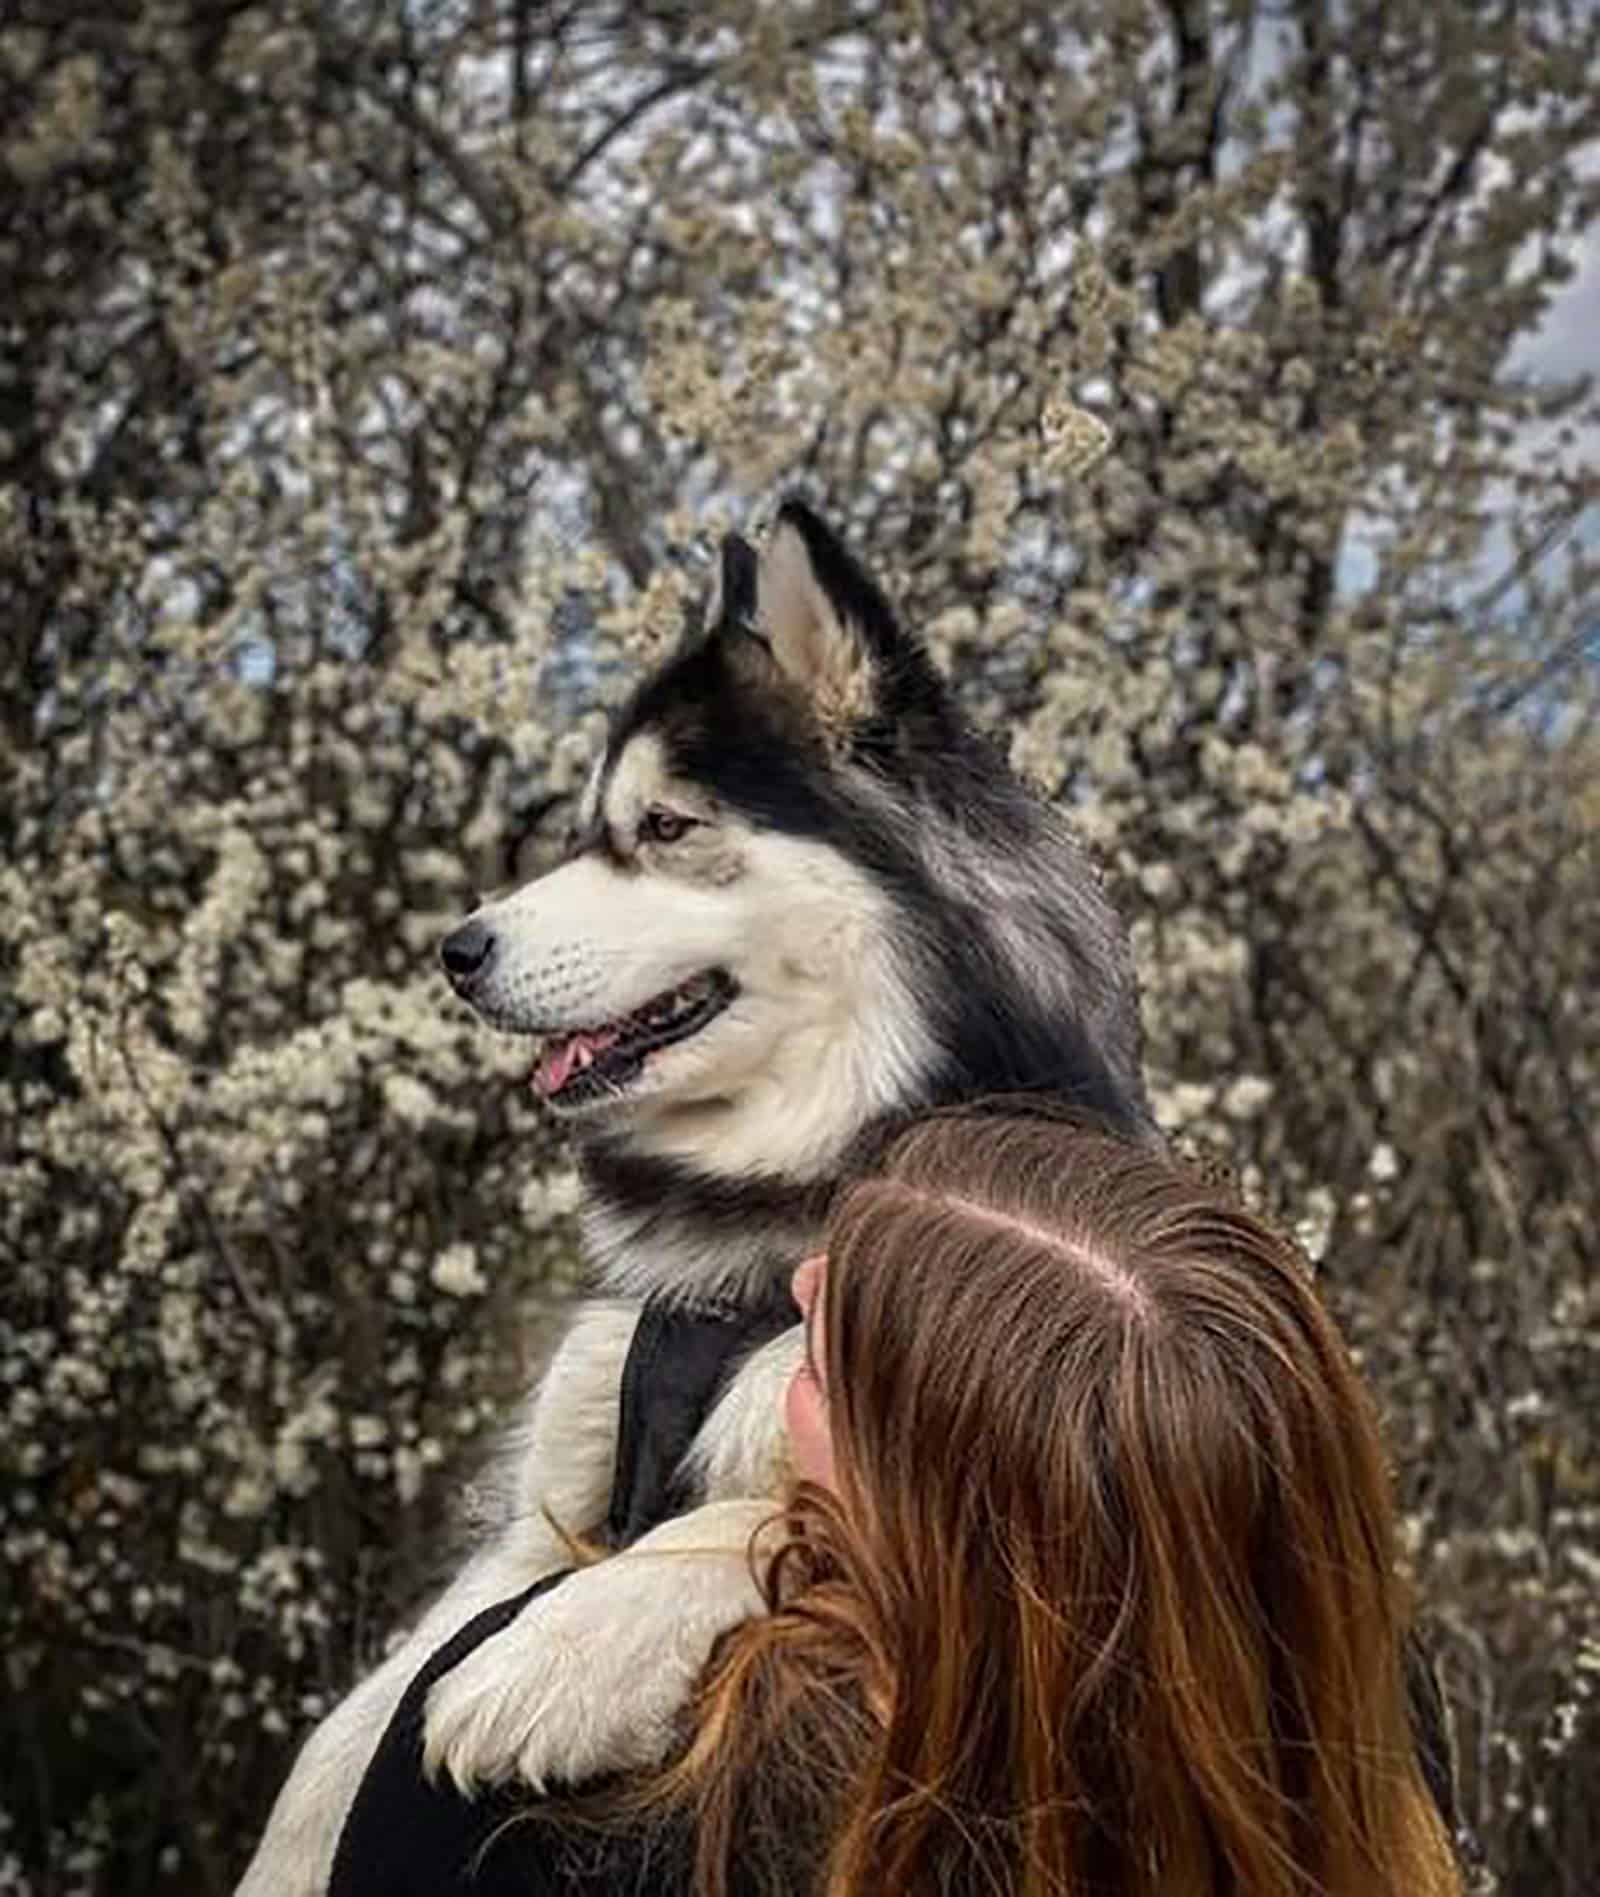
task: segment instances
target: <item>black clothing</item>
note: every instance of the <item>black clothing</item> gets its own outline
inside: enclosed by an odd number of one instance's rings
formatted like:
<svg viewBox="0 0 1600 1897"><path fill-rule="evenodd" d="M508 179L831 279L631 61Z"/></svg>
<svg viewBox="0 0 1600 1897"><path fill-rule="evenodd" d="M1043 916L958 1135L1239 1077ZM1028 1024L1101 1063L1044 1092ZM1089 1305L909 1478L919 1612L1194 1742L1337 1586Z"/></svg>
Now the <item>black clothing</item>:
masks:
<svg viewBox="0 0 1600 1897"><path fill-rule="evenodd" d="M799 1323L799 1312L785 1288L780 1298L754 1309L726 1304L692 1307L658 1298L646 1303L628 1353L622 1380L617 1459L605 1536L612 1547L624 1547L655 1526L685 1511L693 1501L679 1474L690 1446L737 1368L756 1349Z"/></svg>
<svg viewBox="0 0 1600 1897"><path fill-rule="evenodd" d="M689 1897L692 1887L692 1844L682 1825L621 1829L579 1827L540 1815L544 1807L524 1791L493 1790L467 1800L447 1780L431 1785L419 1770L426 1695L436 1680L511 1621L527 1602L563 1577L555 1576L480 1614L434 1654L410 1685L365 1775L339 1841L327 1897L473 1897L573 1897L580 1892L617 1897Z"/></svg>
<svg viewBox="0 0 1600 1897"><path fill-rule="evenodd" d="M544 1897L601 1897L687 1897L692 1887L693 1842L682 1823L620 1829L582 1826L548 1816L548 1808L522 1790L498 1790L466 1800L446 1781L431 1786L420 1771L426 1697L434 1682L512 1620L528 1602L564 1577L557 1574L482 1612L435 1652L410 1684L364 1776L337 1848L327 1897ZM623 1371L616 1469L602 1538L619 1549L692 1504L679 1473L684 1457L731 1375L750 1352L798 1322L798 1312L787 1294L756 1310L732 1306L690 1307L655 1299L645 1305Z"/></svg>

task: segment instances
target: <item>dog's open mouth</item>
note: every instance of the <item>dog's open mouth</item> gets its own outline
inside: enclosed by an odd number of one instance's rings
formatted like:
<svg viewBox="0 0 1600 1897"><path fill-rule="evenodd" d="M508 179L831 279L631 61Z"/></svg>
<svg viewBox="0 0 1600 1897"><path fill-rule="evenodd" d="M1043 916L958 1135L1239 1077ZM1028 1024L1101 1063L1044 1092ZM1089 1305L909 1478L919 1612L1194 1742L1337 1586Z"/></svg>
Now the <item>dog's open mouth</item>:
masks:
<svg viewBox="0 0 1600 1897"><path fill-rule="evenodd" d="M638 1077L649 1054L700 1031L732 1002L738 990L731 976L718 968L695 976L614 1023L548 1038L531 1077L531 1085L546 1101L566 1105L622 1088Z"/></svg>

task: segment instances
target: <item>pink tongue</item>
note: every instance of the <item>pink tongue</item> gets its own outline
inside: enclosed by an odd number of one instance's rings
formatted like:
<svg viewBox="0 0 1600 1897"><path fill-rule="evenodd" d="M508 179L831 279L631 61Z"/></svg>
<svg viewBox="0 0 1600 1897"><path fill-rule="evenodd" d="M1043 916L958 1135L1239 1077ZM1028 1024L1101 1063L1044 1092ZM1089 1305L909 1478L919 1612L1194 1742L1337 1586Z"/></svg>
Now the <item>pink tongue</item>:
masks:
<svg viewBox="0 0 1600 1897"><path fill-rule="evenodd" d="M573 1039L559 1043L548 1052L541 1061L535 1077L536 1087L541 1094L548 1095L555 1093L564 1085L576 1060L578 1041Z"/></svg>
<svg viewBox="0 0 1600 1897"><path fill-rule="evenodd" d="M587 1048L592 1057L613 1044L619 1037L619 1030L608 1028L594 1031L581 1031L550 1048L540 1063L535 1075L535 1084L540 1093L547 1096L557 1093L567 1082L578 1063L580 1052Z"/></svg>

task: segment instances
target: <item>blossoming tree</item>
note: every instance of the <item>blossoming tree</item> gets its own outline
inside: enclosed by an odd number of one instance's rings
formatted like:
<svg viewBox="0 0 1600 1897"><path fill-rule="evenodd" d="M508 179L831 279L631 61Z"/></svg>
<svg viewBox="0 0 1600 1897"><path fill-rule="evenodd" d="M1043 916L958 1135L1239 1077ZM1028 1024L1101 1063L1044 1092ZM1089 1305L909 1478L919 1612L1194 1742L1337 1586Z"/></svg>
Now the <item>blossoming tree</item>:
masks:
<svg viewBox="0 0 1600 1897"><path fill-rule="evenodd" d="M1582 1779L1600 1763L1600 1360L1596 1356L1600 749L1594 668L1594 414L1584 383L1534 375L1525 349L1594 225L1598 17L1575 0L1129 0L572 4L159 0L123 11L36 0L0 27L0 1150L0 1606L12 1683L0 1719L0 1887L54 1893L227 1890L298 1736L441 1569L479 1505L473 1456L573 1279L572 1175L517 1083L522 1057L467 1019L433 971L436 937L485 888L553 855L601 703L675 630L716 528L797 483L867 552L982 719L1100 850L1132 922L1143 970L1154 1097L1173 1131L1219 1150L1303 1229L1382 1397L1405 1484L1412 1557L1458 1717L1468 1811L1508 1891L1577 1894L1600 1849ZM1110 431L1090 468L1082 414Z"/></svg>

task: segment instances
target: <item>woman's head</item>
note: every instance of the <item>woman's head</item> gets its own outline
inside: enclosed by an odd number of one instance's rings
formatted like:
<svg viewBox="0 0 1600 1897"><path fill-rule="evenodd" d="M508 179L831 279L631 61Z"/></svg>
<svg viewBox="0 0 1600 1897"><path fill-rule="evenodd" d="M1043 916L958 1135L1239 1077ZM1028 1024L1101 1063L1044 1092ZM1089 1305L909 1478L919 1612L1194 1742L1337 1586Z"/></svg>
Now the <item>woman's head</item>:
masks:
<svg viewBox="0 0 1600 1897"><path fill-rule="evenodd" d="M1443 1892L1456 1887L1448 1848L1420 1779L1407 1722L1401 1658L1403 1619L1386 1471L1371 1405L1295 1251L1227 1195L1160 1151L1047 1117L968 1111L914 1126L838 1201L825 1256L798 1278L818 1360L790 1390L789 1417L808 1483L796 1496L797 1544L777 1575L778 1614L734 1643L711 1705L765 1682L749 1706L798 1703L770 1687L784 1669L826 1680L825 1707L852 1665L874 1718L843 1799L833 1890L1265 1894Z"/></svg>
<svg viewBox="0 0 1600 1897"><path fill-rule="evenodd" d="M1160 1151L1045 1118L960 1114L927 1121L901 1137L875 1172L845 1193L830 1224L820 1313L820 1378L840 1507L827 1533L861 1600L888 1708L892 1776L930 1810L952 1802L973 1815L1009 1804L1047 1862L1066 1850L1086 1876L1142 1849L1168 1853L1160 1888L1211 1888L1184 1881L1215 1861L1241 1890L1318 1889L1382 1890L1388 1867L1358 1861L1361 1836L1391 1837L1387 1816L1417 1801L1400 1675L1401 1616L1386 1471L1370 1403L1296 1253L1266 1225Z"/></svg>

